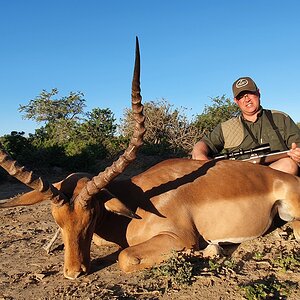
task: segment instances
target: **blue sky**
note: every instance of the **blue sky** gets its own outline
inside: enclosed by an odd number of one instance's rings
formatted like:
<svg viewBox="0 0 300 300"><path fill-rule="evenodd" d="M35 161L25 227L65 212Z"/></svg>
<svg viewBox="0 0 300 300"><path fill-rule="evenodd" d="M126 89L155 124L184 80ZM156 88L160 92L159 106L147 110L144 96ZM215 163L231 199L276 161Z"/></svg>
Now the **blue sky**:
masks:
<svg viewBox="0 0 300 300"><path fill-rule="evenodd" d="M210 1L192 0L61 0L0 0L0 37L1 41L0 68L1 107L0 112L0 135L9 134L14 130L34 133L34 129L43 125L22 119L22 115L18 110L20 104L26 105L44 89L49 91L56 87L60 92L59 97L68 95L72 91L81 91L85 96L88 111L97 107L111 109L118 121L122 116L124 109L129 106L132 70L133 70L135 37L137 35L140 41L142 69L141 74L141 82L143 101L157 100L165 97L175 107L187 107L189 116L201 113L206 105L210 105L213 97L225 95L232 99L231 85L233 81L241 76L251 76L261 89L263 107L280 110L289 114L296 122L300 122L300 73L300 1L258 0L249 1L233 0L214 0Z"/></svg>

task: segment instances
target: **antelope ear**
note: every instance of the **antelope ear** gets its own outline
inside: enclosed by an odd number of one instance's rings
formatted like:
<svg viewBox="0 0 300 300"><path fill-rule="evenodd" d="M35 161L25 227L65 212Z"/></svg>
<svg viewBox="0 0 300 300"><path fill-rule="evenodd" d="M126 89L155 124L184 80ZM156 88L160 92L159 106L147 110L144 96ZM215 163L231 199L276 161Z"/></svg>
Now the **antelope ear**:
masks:
<svg viewBox="0 0 300 300"><path fill-rule="evenodd" d="M49 200L49 196L46 194L37 190L33 190L28 192L20 194L19 194L9 199L6 199L0 200L0 208L6 208L20 206L27 206L36 204L43 201ZM53 185L56 189L61 190L64 186L64 182L67 182L68 178L58 182L54 183Z"/></svg>
<svg viewBox="0 0 300 300"><path fill-rule="evenodd" d="M35 204L43 201L46 200L43 193L39 192L34 190L35 191L32 191L14 196L13 198L0 200L0 208L6 208L20 206L27 206Z"/></svg>
<svg viewBox="0 0 300 300"><path fill-rule="evenodd" d="M123 203L110 192L107 189L103 188L100 192L101 199L104 203L104 205L105 209L114 213L125 216L130 218L141 219L141 217L136 214L131 210Z"/></svg>
<svg viewBox="0 0 300 300"><path fill-rule="evenodd" d="M114 213L125 216L130 218L141 219L141 217L136 214L128 208L118 199L117 198L113 198L109 200L104 204L105 209Z"/></svg>

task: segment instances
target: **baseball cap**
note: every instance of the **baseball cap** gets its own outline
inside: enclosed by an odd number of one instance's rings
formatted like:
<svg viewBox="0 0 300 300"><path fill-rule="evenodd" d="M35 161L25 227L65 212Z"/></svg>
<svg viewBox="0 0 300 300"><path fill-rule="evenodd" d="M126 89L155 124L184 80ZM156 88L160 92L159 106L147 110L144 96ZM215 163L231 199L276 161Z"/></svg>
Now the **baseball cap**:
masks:
<svg viewBox="0 0 300 300"><path fill-rule="evenodd" d="M244 91L253 92L257 92L258 90L258 89L254 81L249 77L242 77L238 79L233 83L232 87L234 98L236 98L240 93Z"/></svg>

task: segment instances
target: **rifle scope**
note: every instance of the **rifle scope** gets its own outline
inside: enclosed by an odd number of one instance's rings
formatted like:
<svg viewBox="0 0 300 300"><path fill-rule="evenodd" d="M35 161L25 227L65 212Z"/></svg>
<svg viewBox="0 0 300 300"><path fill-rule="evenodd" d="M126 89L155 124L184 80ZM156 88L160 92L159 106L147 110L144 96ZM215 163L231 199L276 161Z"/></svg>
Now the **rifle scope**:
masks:
<svg viewBox="0 0 300 300"><path fill-rule="evenodd" d="M250 156L254 154L264 153L265 154L269 152L270 152L270 145L268 144L262 144L260 146L246 150L242 149L237 150L232 152L228 152L223 154L219 154L215 156L214 155L214 159L235 159L243 155L245 155L249 154Z"/></svg>

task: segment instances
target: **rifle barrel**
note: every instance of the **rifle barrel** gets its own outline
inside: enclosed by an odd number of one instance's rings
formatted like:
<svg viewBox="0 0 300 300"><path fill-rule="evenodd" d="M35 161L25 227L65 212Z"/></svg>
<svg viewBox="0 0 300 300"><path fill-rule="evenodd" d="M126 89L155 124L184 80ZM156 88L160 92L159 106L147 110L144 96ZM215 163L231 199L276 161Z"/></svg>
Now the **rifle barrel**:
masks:
<svg viewBox="0 0 300 300"><path fill-rule="evenodd" d="M257 147L245 150L241 148L241 149L232 152L228 152L223 154L221 154L216 155L212 158L217 159L235 159L244 155L251 155L255 154L260 155L258 154L266 153L270 152L270 145L268 144L263 144Z"/></svg>
<svg viewBox="0 0 300 300"><path fill-rule="evenodd" d="M254 154L252 157L245 159L241 160L244 161L260 164L269 164L276 161L280 159L289 157L287 153L291 150L286 150L288 151L284 151L260 155L255 156Z"/></svg>

